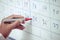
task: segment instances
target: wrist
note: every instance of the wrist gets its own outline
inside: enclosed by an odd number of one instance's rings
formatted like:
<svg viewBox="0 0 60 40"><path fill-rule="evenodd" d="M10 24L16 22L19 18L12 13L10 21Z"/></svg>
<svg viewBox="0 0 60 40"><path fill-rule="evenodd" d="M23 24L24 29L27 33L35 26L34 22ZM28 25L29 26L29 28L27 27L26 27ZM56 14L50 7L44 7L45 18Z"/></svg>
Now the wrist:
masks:
<svg viewBox="0 0 60 40"><path fill-rule="evenodd" d="M11 30L7 30L6 32L6 30L2 30L2 32L0 29L0 32L6 39L9 35Z"/></svg>

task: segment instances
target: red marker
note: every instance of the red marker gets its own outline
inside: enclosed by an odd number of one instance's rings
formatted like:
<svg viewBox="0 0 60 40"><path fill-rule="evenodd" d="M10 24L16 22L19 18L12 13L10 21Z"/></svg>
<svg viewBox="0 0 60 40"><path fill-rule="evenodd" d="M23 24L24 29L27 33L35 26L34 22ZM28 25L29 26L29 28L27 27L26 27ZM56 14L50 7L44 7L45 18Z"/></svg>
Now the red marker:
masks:
<svg viewBox="0 0 60 40"><path fill-rule="evenodd" d="M32 20L32 18L25 18L25 22L26 21Z"/></svg>
<svg viewBox="0 0 60 40"><path fill-rule="evenodd" d="M18 20L22 23L24 23L24 21L28 21L33 19L31 18L19 18L21 19L17 18L15 19L4 19L3 22L6 23L10 23L15 21Z"/></svg>

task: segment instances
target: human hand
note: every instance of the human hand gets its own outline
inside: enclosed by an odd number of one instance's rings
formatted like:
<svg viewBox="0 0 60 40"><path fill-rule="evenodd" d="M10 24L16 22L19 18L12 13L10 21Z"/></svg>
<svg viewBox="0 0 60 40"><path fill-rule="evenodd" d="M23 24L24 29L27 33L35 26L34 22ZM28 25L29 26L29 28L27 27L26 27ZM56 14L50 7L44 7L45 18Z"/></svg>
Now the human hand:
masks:
<svg viewBox="0 0 60 40"><path fill-rule="evenodd" d="M0 25L0 32L5 38L8 37L9 33L10 35L11 30L15 29L19 29L23 30L24 29L23 25L21 25L19 20L16 21L9 24L4 23L3 20L5 19L3 19ZM8 17L6 17L11 19L14 18L25 18L23 16L17 15L12 15Z"/></svg>

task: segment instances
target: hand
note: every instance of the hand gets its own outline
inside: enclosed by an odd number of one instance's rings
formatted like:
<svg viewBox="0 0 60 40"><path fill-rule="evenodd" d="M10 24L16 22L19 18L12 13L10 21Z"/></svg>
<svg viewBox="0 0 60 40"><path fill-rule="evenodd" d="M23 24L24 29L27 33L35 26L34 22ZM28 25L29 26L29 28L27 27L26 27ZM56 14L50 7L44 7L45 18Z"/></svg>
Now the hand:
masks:
<svg viewBox="0 0 60 40"><path fill-rule="evenodd" d="M9 24L4 23L3 20L5 19L3 19L0 25L0 32L5 38L8 37L8 36L10 33L12 29L17 29L15 28L23 30L24 28L20 23L20 21L18 20ZM17 15L12 15L8 17L6 17L11 19L14 18L25 18L23 16Z"/></svg>

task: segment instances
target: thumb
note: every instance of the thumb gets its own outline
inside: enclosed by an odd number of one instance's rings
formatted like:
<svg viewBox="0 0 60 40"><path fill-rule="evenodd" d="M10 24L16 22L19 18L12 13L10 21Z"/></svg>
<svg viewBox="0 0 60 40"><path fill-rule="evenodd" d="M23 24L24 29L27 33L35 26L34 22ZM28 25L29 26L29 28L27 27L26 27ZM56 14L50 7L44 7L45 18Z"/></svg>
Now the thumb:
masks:
<svg viewBox="0 0 60 40"><path fill-rule="evenodd" d="M19 25L20 23L20 21L16 21L11 24L10 25L11 28L13 29Z"/></svg>

